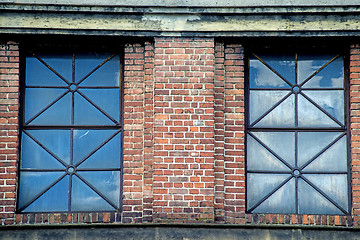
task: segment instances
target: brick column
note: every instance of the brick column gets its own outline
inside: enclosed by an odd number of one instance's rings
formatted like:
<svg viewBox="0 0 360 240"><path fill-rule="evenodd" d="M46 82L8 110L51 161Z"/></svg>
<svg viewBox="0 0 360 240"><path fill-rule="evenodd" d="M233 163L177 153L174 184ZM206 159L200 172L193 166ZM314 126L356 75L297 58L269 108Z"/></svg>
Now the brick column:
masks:
<svg viewBox="0 0 360 240"><path fill-rule="evenodd" d="M13 224L15 220L16 189L17 175L18 144L19 100L19 48L17 43L13 42L9 42L5 43L0 43L0 224Z"/></svg>
<svg viewBox="0 0 360 240"><path fill-rule="evenodd" d="M139 44L127 44L125 48L124 87L124 127L123 160L123 202L122 223L137 223L142 222L143 212L143 182L144 160L144 100L145 102L144 81L145 72L144 69L144 46Z"/></svg>
<svg viewBox="0 0 360 240"><path fill-rule="evenodd" d="M350 116L351 126L350 124L351 138L351 171L352 177L352 210L354 225L356 227L360 227L360 45L356 44L351 46L350 51Z"/></svg>
<svg viewBox="0 0 360 240"><path fill-rule="evenodd" d="M212 222L214 218L214 210L213 206L214 198L214 40L198 38L155 38L155 99L154 158L154 221L187 222Z"/></svg>
<svg viewBox="0 0 360 240"><path fill-rule="evenodd" d="M245 127L244 88L244 60L243 47L239 44L227 44L225 47L225 108L225 145L224 143L225 180L224 184L225 188L225 221L228 223L245 223L245 152L244 137Z"/></svg>

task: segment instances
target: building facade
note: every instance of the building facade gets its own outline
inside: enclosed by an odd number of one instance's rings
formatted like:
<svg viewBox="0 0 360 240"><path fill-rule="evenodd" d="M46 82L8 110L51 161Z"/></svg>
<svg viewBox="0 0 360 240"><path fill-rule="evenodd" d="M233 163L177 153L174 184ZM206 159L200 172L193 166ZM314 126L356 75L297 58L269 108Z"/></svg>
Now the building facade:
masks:
<svg viewBox="0 0 360 240"><path fill-rule="evenodd" d="M2 1L0 7L1 48L0 55L0 219L4 230L13 231L17 227L50 226L58 230L68 227L95 226L99 228L109 225L123 228L129 224L158 227L162 224L187 227L197 224L207 232L219 227L241 229L259 228L268 231L267 226L282 229L324 229L354 237L360 225L359 170L359 126L360 46L359 37L360 5L354 1L343 3L339 1L309 3L300 0L285 4L278 1L266 3L220 1L216 3L182 2L99 2L41 1Z"/></svg>

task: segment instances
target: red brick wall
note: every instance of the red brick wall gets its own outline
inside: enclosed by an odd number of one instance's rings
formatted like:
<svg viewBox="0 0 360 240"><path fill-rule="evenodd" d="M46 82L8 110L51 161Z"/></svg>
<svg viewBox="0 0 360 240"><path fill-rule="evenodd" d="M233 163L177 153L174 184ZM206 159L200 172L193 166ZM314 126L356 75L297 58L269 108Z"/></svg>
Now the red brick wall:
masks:
<svg viewBox="0 0 360 240"><path fill-rule="evenodd" d="M214 39L182 38L155 38L155 98L154 108L155 112L154 147L154 177L153 181L154 195L154 221L187 222L208 221L212 222L214 218L214 210L213 206L214 198Z"/></svg>
<svg viewBox="0 0 360 240"><path fill-rule="evenodd" d="M170 37L125 44L124 50L124 129L123 172L123 211L115 213L87 213L15 214L18 135L19 77L19 54L18 45L14 42L3 42L0 49L0 211L0 224L113 223L179 222L184 223L208 222L244 224L287 224L349 226L360 227L360 167L359 149L360 139L359 121L360 97L360 45L352 45L350 51L350 88L352 167L352 193L353 207L352 216L275 214L245 214L245 157L244 136L245 132L244 85L244 49L241 45L215 41L211 38L174 38Z"/></svg>
<svg viewBox="0 0 360 240"><path fill-rule="evenodd" d="M0 43L0 224L14 224L14 217L16 193L18 148L18 129L19 89L19 47L17 42L6 42Z"/></svg>

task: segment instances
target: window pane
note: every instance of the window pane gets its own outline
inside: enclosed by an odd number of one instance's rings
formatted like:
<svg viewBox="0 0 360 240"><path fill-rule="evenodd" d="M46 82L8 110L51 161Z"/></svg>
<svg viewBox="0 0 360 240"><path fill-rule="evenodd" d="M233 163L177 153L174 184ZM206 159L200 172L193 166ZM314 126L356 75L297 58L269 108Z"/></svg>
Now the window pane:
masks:
<svg viewBox="0 0 360 240"><path fill-rule="evenodd" d="M74 109L75 109L74 123L77 125L115 125L115 123L111 121L108 117L79 94L75 92L75 105Z"/></svg>
<svg viewBox="0 0 360 240"><path fill-rule="evenodd" d="M70 125L71 123L71 104L72 100L71 97L71 93L67 93L67 94L41 114L31 122L31 124L36 125Z"/></svg>
<svg viewBox="0 0 360 240"><path fill-rule="evenodd" d="M58 98L63 95L66 91L66 89L62 89L42 88L27 88L25 91L25 122L29 121L29 120Z"/></svg>
<svg viewBox="0 0 360 240"><path fill-rule="evenodd" d="M256 204L263 198L268 194L270 193L282 183L290 176L292 175L288 174L264 174L252 173L248 173L247 176L247 204L248 208L251 208Z"/></svg>
<svg viewBox="0 0 360 240"><path fill-rule="evenodd" d="M120 60L119 56L115 56L110 60L108 61L88 77L79 85L83 87L88 86L120 86L119 81L120 83ZM76 66L75 74L76 82L78 82L97 67L107 59L112 54L101 54L91 53L89 54L77 54L75 62Z"/></svg>
<svg viewBox="0 0 360 240"><path fill-rule="evenodd" d="M63 161L69 164L70 162L70 130L27 130L27 132L33 136L35 138L44 146Z"/></svg>
<svg viewBox="0 0 360 240"><path fill-rule="evenodd" d="M22 157L21 165L21 169L64 169L64 166L55 158L37 143L24 133L22 135L21 157Z"/></svg>
<svg viewBox="0 0 360 240"><path fill-rule="evenodd" d="M74 141L73 145L74 143L73 156L74 156L73 163L76 164L80 161L82 160L93 151L106 141L115 133L116 133L116 130L74 130L74 136L73 134Z"/></svg>
<svg viewBox="0 0 360 240"><path fill-rule="evenodd" d="M18 207L21 209L22 208L26 205L30 203L36 196L48 188L58 179L65 173L63 172L20 172L19 199Z"/></svg>
<svg viewBox="0 0 360 240"><path fill-rule="evenodd" d="M346 138L345 136L339 140L321 155L312 162L305 168L304 167L304 171L320 171L324 172L333 171L342 171L346 172L347 170L347 155Z"/></svg>
<svg viewBox="0 0 360 240"><path fill-rule="evenodd" d="M72 183L72 187L71 210L74 211L114 211L115 209L100 196L81 180L77 177L73 175Z"/></svg>
<svg viewBox="0 0 360 240"><path fill-rule="evenodd" d="M120 171L79 171L78 174L91 184L94 187L104 196L114 204L118 207L119 207L120 188Z"/></svg>
<svg viewBox="0 0 360 240"><path fill-rule="evenodd" d="M257 91L252 90L254 91L250 91L250 113L249 111L250 124L251 124L272 107L282 99L290 92L286 91L263 91L255 90Z"/></svg>
<svg viewBox="0 0 360 240"><path fill-rule="evenodd" d="M348 186L347 175L345 174L328 174L324 175L310 174L304 174L304 178L305 177L318 188L322 191L334 201L341 207L346 210L347 210L348 200L347 190Z"/></svg>
<svg viewBox="0 0 360 240"><path fill-rule="evenodd" d="M251 59L250 62L250 67L249 71L250 77L250 88L283 88L290 89L290 85L288 84L265 65L260 61L257 59Z"/></svg>
<svg viewBox="0 0 360 240"><path fill-rule="evenodd" d="M268 147L279 156L288 163L292 166L295 166L295 134L291 132L253 132L252 134L254 135Z"/></svg>
<svg viewBox="0 0 360 240"><path fill-rule="evenodd" d="M299 127L339 127L340 125L338 124L313 104L303 97L304 96L299 95L298 102L298 121Z"/></svg>
<svg viewBox="0 0 360 240"><path fill-rule="evenodd" d="M120 93L119 89L81 89L81 93L82 93L101 109L104 111L108 114L118 122L119 122L120 104Z"/></svg>
<svg viewBox="0 0 360 240"><path fill-rule="evenodd" d="M317 191L301 179L298 180L299 202L299 213L302 214L343 214L336 206L329 201Z"/></svg>
<svg viewBox="0 0 360 240"><path fill-rule="evenodd" d="M52 71L36 58L32 56L28 56L26 59L26 86L67 86L67 83ZM72 60L71 56L61 55L39 55L40 58L59 74L69 82L71 82L72 70Z"/></svg>
<svg viewBox="0 0 360 240"><path fill-rule="evenodd" d="M302 166L308 161L321 151L333 141L342 134L338 132L299 132L298 135L298 164L300 167Z"/></svg>
<svg viewBox="0 0 360 240"><path fill-rule="evenodd" d="M326 91L305 91L304 89L303 93L305 94L312 100L317 104L324 110L343 124L344 124L344 92L342 91L336 91L332 90Z"/></svg>
<svg viewBox="0 0 360 240"><path fill-rule="evenodd" d="M296 207L295 202L295 179L292 179L274 193L267 199L256 208L254 209L253 213L284 213L284 214L288 213L295 212Z"/></svg>
<svg viewBox="0 0 360 240"><path fill-rule="evenodd" d="M26 212L46 212L63 211L67 211L68 209L68 199L69 195L68 194L69 178L70 177L66 176L64 178L57 183L52 187L33 203L23 211Z"/></svg>
<svg viewBox="0 0 360 240"><path fill-rule="evenodd" d="M294 127L295 125L295 110L294 112L295 100L294 95L291 95L261 120L253 126L258 127L273 127L271 128L278 127Z"/></svg>
<svg viewBox="0 0 360 240"><path fill-rule="evenodd" d="M94 168L98 169L111 168L120 168L120 151L114 151L114 149L119 149L121 145L121 135L119 132L117 135L97 151L82 163L79 165L78 169L89 169Z"/></svg>

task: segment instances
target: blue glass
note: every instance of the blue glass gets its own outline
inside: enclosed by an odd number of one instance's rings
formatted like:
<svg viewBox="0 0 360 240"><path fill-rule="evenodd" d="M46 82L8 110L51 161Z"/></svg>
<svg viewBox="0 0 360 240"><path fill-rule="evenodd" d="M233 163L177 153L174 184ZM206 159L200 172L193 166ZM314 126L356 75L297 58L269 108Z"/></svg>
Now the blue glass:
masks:
<svg viewBox="0 0 360 240"><path fill-rule="evenodd" d="M248 173L247 176L247 201L248 209L252 208L257 203L268 194L276 188L287 179L290 175L291 174L266 174L252 173Z"/></svg>
<svg viewBox="0 0 360 240"><path fill-rule="evenodd" d="M318 91L320 90L314 91L305 91L304 89L303 93L305 94L328 113L335 118L344 125L344 91L331 90L325 91Z"/></svg>
<svg viewBox="0 0 360 240"><path fill-rule="evenodd" d="M260 61L257 59L250 59L249 80L250 84L250 88L284 88L289 89L292 87L288 84L271 70L265 65Z"/></svg>
<svg viewBox="0 0 360 240"><path fill-rule="evenodd" d="M22 159L21 164L21 169L64 169L64 166L57 160L52 156L38 144L34 141L28 136L24 133L22 134L21 151L21 155Z"/></svg>
<svg viewBox="0 0 360 240"><path fill-rule="evenodd" d="M333 204L329 201L317 191L308 184L303 180L300 177L298 180L298 202L299 214L331 214L338 215L338 214L342 215L343 213ZM321 176L317 176L319 177L323 177L322 174Z"/></svg>
<svg viewBox="0 0 360 240"><path fill-rule="evenodd" d="M94 187L98 191L115 205L119 208L120 190L120 171L78 171L78 174L82 177Z"/></svg>
<svg viewBox="0 0 360 240"><path fill-rule="evenodd" d="M120 106L120 90L118 89L81 89L81 92L95 104L108 114L117 121L119 122Z"/></svg>
<svg viewBox="0 0 360 240"><path fill-rule="evenodd" d="M321 155L312 162L306 167L305 166L304 171L321 171L325 172L330 171L341 171L346 172L347 170L347 150L346 137L344 136L339 140L335 143Z"/></svg>
<svg viewBox="0 0 360 240"><path fill-rule="evenodd" d="M262 146L253 138L249 135L248 134L247 141L247 169L250 170L279 170L286 171L290 169L285 166L285 165Z"/></svg>
<svg viewBox="0 0 360 240"><path fill-rule="evenodd" d="M71 196L72 194L71 203L71 210L74 211L112 211L116 210L99 195L88 186L81 180L77 177L75 175L72 179L72 191Z"/></svg>
<svg viewBox="0 0 360 240"><path fill-rule="evenodd" d="M250 113L249 111L250 124L251 124L267 111L277 103L289 93L288 91L269 91L251 90L250 93Z"/></svg>
<svg viewBox="0 0 360 240"><path fill-rule="evenodd" d="M295 134L292 132L253 132L253 134L276 154L292 166L295 166Z"/></svg>
<svg viewBox="0 0 360 240"><path fill-rule="evenodd" d="M295 201L295 179L293 178L283 186L274 193L256 208L253 211L253 213L275 213L284 214L291 213L295 212L296 208Z"/></svg>
<svg viewBox="0 0 360 240"><path fill-rule="evenodd" d="M34 137L42 144L54 154L66 163L70 164L70 130L28 130L28 133L32 135Z"/></svg>
<svg viewBox="0 0 360 240"><path fill-rule="evenodd" d="M257 127L273 127L271 128L280 127L294 127L295 125L295 98L293 93L291 96L290 96L274 109L264 117L258 123L253 126Z"/></svg>
<svg viewBox="0 0 360 240"><path fill-rule="evenodd" d="M66 89L62 89L42 88L27 88L25 91L25 122L26 122L37 114L59 97L66 92Z"/></svg>
<svg viewBox="0 0 360 240"><path fill-rule="evenodd" d="M31 124L38 125L70 125L71 123L71 104L72 100L71 93L67 93L67 94L54 104L36 118L31 122Z"/></svg>
<svg viewBox="0 0 360 240"><path fill-rule="evenodd" d="M121 139L121 135L119 132L117 135L102 147L81 164L79 165L78 169L95 168L99 169L106 168L120 168L120 155Z"/></svg>
<svg viewBox="0 0 360 240"><path fill-rule="evenodd" d="M36 196L49 187L58 179L65 173L63 172L20 172L19 198L18 206L20 209L31 202Z"/></svg>
<svg viewBox="0 0 360 240"><path fill-rule="evenodd" d="M304 84L304 88L342 88L344 83L344 65L342 57L339 57L329 64L323 69L309 80L308 82ZM301 83L313 74L323 66L335 56L333 55L311 55L303 56L299 55L298 70L298 76L300 83Z"/></svg>
<svg viewBox="0 0 360 240"><path fill-rule="evenodd" d="M98 109L95 107L89 102L87 100L77 93L75 93L75 100L74 113L75 111L74 120L74 124L77 125L115 125L115 123Z"/></svg>
<svg viewBox="0 0 360 240"><path fill-rule="evenodd" d="M298 135L298 165L299 167L303 166L306 162L313 158L317 154L321 151L333 141L343 133L335 132L299 132ZM346 149L345 147L344 150Z"/></svg>
<svg viewBox="0 0 360 240"><path fill-rule="evenodd" d="M68 209L68 201L69 195L68 191L69 187L69 176L65 176L64 178L57 183L46 192L39 198L23 211L26 212L52 212L67 211Z"/></svg>
<svg viewBox="0 0 360 240"><path fill-rule="evenodd" d="M32 56L28 56L26 59L26 86L67 86L67 83L52 71L36 58ZM54 69L59 74L69 82L71 82L72 63L71 56L45 55L40 56L44 61Z"/></svg>
<svg viewBox="0 0 360 240"><path fill-rule="evenodd" d="M299 95L298 98L298 123L299 127L337 127L341 126L339 125L333 120L324 113L313 104L303 97L304 96Z"/></svg>
<svg viewBox="0 0 360 240"><path fill-rule="evenodd" d="M110 138L115 132L116 134L116 130L74 130L73 137L73 163L76 164L83 159L98 147L104 142ZM115 151L113 150L119 151L119 148L117 148L112 150Z"/></svg>
<svg viewBox="0 0 360 240"><path fill-rule="evenodd" d="M83 87L86 86L120 86L120 56L116 56L108 61L98 69L94 72L79 85ZM84 77L92 71L112 54L102 54L90 53L88 54L77 54L75 61L76 68L75 69L75 77L77 83Z"/></svg>
<svg viewBox="0 0 360 240"><path fill-rule="evenodd" d="M345 210L348 210L348 186L347 175L345 174L325 174L327 175L321 174L304 174L304 177L307 179L318 188Z"/></svg>

